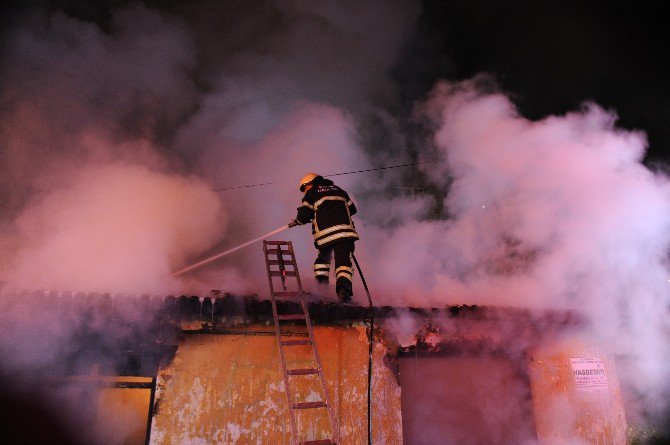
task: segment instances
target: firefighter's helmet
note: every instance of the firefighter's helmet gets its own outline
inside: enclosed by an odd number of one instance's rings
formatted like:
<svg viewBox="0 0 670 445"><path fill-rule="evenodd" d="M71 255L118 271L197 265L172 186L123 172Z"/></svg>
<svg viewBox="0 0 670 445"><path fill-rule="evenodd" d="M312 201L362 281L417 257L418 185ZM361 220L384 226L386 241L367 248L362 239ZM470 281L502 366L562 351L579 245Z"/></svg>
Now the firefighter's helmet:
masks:
<svg viewBox="0 0 670 445"><path fill-rule="evenodd" d="M311 183L314 179L318 177L319 175L315 173L307 173L301 180L299 184L299 188L302 193L305 189L307 185Z"/></svg>

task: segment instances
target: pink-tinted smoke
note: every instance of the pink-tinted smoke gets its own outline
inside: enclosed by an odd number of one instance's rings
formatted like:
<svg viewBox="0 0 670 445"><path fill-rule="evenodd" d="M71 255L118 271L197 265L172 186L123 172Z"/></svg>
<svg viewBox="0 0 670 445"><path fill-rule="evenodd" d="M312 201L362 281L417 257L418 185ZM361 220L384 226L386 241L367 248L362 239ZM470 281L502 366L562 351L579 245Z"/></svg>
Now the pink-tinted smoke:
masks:
<svg viewBox="0 0 670 445"><path fill-rule="evenodd" d="M521 117L506 95L480 91L476 80L459 83L440 83L417 112L430 119L436 129L432 142L435 151L426 151L428 162L421 167L437 184L450 188L444 203L451 217L445 220L413 220L387 231L364 226L361 256L368 266L369 281L375 283L378 302L405 305L477 304L578 310L589 318L592 331L602 344L611 345L613 355L628 358L620 376L646 397L649 406L657 410L662 406L668 377L669 288L668 251L670 247L670 181L666 175L648 170L641 162L647 142L643 133L617 129L615 113L587 103L582 110L533 122Z"/></svg>
<svg viewBox="0 0 670 445"><path fill-rule="evenodd" d="M149 293L184 292L184 284L171 277L170 271L189 257L217 241L223 234L228 223L218 198L205 181L185 172L180 159L166 153L157 136L163 127L173 125L194 102L196 95L187 71L195 65L191 43L183 26L139 4L116 13L109 35L94 25L57 13L39 12L15 17L16 24L6 35L4 50L2 109L0 113L2 222L0 228L0 243L5 253L0 261L0 278L8 287L32 289Z"/></svg>
<svg viewBox="0 0 670 445"><path fill-rule="evenodd" d="M54 191L26 207L15 223L18 239L12 261L7 268L8 286L20 288L61 289L83 289L104 293L111 289L124 293L166 293L180 291L180 284L171 272L175 265L183 263L187 255L197 253L206 248L224 232L227 222L217 197L206 184L195 178L176 177L153 171L141 166L123 165L110 165L102 167L86 169L74 178L68 188Z"/></svg>

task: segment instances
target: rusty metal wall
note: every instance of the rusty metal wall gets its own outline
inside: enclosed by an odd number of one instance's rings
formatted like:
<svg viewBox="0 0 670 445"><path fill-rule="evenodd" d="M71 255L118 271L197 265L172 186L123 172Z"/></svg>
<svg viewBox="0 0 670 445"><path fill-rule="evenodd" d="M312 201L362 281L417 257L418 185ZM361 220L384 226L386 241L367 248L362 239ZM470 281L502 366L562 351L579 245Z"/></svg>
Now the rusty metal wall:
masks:
<svg viewBox="0 0 670 445"><path fill-rule="evenodd" d="M581 443L611 445L625 445L627 441L627 426L622 397L612 357L600 346L583 338L571 337L555 341L536 348L529 355L529 373L533 397L534 412L539 443L549 445L557 443ZM599 360L602 364L604 378L600 380L594 379L579 388L575 376L575 368L572 361L578 358Z"/></svg>
<svg viewBox="0 0 670 445"><path fill-rule="evenodd" d="M199 334L185 336L178 349L173 361L159 373L156 407L150 443L157 445L188 443L255 444L288 444L292 438L275 337L266 335L214 335ZM368 349L365 327L328 327L314 326L315 338L321 356L324 372L340 425L342 443L357 444L367 443L367 371ZM379 344L374 351L373 399L374 407L373 437L375 443L402 444L400 389L393 371L385 365L386 349ZM319 417L311 413L300 414L298 418L303 440L315 440L329 437L330 429L324 409ZM306 400L315 397L315 387L306 382L314 377L302 377L298 390ZM297 364L308 357L297 357Z"/></svg>

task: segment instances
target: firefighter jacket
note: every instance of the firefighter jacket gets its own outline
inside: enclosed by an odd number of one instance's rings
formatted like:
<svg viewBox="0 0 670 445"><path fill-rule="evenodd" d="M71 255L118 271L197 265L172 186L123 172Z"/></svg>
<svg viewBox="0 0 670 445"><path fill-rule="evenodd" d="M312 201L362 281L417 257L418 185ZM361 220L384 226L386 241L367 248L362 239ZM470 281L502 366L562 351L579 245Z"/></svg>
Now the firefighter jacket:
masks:
<svg viewBox="0 0 670 445"><path fill-rule="evenodd" d="M311 221L315 247L320 248L326 247L342 241L355 241L359 238L351 218L356 212L356 208L346 192L327 179L319 177L312 182L312 186L305 194L302 201L302 205L298 208L297 216L295 220L300 225L305 224Z"/></svg>

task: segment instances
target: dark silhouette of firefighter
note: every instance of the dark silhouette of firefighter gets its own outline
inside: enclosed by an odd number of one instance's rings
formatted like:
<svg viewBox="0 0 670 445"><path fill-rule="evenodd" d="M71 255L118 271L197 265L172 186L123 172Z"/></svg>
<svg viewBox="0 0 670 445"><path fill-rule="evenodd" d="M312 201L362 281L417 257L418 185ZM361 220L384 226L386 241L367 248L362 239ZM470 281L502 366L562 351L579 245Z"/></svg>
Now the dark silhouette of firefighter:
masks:
<svg viewBox="0 0 670 445"><path fill-rule="evenodd" d="M302 225L312 222L312 231L315 246L318 250L318 255L314 263L314 273L317 281L324 284L329 282L331 259L334 253L336 282L336 292L341 302L346 303L350 302L353 294L352 289L352 282L353 272L351 256L355 247L354 242L359 239L351 217L357 212L356 208L346 192L331 181L315 173L310 173L302 178L299 185L300 191L304 193L302 204L297 210L297 216L288 226Z"/></svg>

